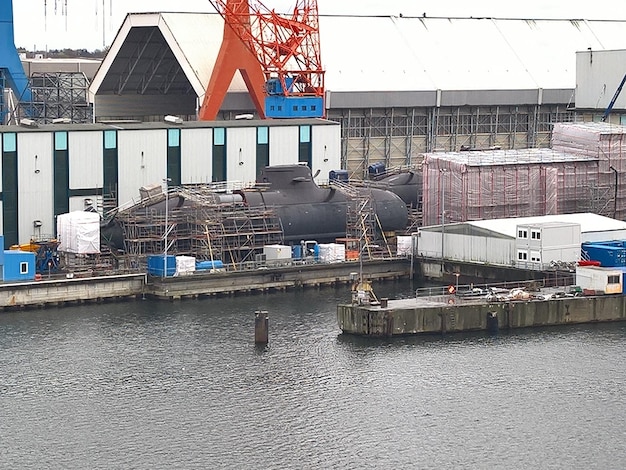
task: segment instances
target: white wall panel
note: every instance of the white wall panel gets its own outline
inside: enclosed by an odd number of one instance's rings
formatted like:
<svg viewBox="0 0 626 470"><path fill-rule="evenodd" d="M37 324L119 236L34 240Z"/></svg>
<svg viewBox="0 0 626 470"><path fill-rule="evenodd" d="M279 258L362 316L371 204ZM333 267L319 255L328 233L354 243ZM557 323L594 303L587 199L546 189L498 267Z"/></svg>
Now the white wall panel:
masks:
<svg viewBox="0 0 626 470"><path fill-rule="evenodd" d="M252 128L227 128L227 179L230 181L239 181L245 184L256 181L256 136L257 132L256 127Z"/></svg>
<svg viewBox="0 0 626 470"><path fill-rule="evenodd" d="M103 135L102 131L90 131L88 132L69 132L68 138L69 154L69 183L70 189L78 189L103 187Z"/></svg>
<svg viewBox="0 0 626 470"><path fill-rule="evenodd" d="M181 129L181 181L183 184L190 183L206 183L211 182L212 174L212 128L206 128L204 129Z"/></svg>
<svg viewBox="0 0 626 470"><path fill-rule="evenodd" d="M139 187L155 184L161 184L166 175L167 153L167 129L158 129L156 130L136 130L118 133L118 145L119 201L120 205L139 200Z"/></svg>
<svg viewBox="0 0 626 470"><path fill-rule="evenodd" d="M313 167L311 170L314 175L320 169L320 173L316 181L320 182L328 180L330 170L337 170L341 169L341 153L340 149L341 141L341 127L338 123L337 125L324 125L312 126L312 163Z"/></svg>
<svg viewBox="0 0 626 470"><path fill-rule="evenodd" d="M299 130L299 126L280 126L269 128L269 164L273 166L275 165L294 164L298 162Z"/></svg>
<svg viewBox="0 0 626 470"><path fill-rule="evenodd" d="M18 207L19 220L18 224L19 242L24 243L28 242L32 236L51 236L55 233L53 195L53 134L45 132L30 132L26 133L19 133L17 137L18 163L18 186L19 190ZM40 228L35 229L32 223L38 219L42 224Z"/></svg>

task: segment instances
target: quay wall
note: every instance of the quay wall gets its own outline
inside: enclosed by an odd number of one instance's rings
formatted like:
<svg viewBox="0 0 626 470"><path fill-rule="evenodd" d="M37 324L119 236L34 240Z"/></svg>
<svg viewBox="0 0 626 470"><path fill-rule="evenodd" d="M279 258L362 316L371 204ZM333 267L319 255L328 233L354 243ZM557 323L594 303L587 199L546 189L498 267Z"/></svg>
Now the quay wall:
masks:
<svg viewBox="0 0 626 470"><path fill-rule="evenodd" d="M129 275L106 276L85 278L43 280L32 282L5 284L0 284L0 309L11 308L21 308L56 305L79 302L96 302L111 299L125 299L137 297L144 291L145 279L145 274L131 274Z"/></svg>
<svg viewBox="0 0 626 470"><path fill-rule="evenodd" d="M465 305L431 306L394 306L394 301L389 301L388 307L365 305L339 305L336 310L339 327L344 333L371 336L384 336L463 332L502 329L507 329L601 322L622 321L626 320L626 296L614 296L577 297L544 301L517 301L494 303L477 303Z"/></svg>

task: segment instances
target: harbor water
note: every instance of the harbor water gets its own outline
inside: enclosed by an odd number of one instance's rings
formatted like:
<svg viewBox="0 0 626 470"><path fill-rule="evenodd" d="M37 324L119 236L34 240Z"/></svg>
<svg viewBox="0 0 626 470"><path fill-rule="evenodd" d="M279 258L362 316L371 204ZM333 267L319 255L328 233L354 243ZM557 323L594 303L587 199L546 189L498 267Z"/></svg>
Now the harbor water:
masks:
<svg viewBox="0 0 626 470"><path fill-rule="evenodd" d="M336 304L350 299L346 286L226 298L212 298L171 302L139 301L0 313L0 469L95 469L99 468L168 469L216 468L233 469L543 468L618 469L626 467L626 323L531 329L499 333L374 339L342 335L336 323ZM269 345L254 346L255 310L269 311ZM415 287L408 282L390 282L374 287L380 297L410 296Z"/></svg>

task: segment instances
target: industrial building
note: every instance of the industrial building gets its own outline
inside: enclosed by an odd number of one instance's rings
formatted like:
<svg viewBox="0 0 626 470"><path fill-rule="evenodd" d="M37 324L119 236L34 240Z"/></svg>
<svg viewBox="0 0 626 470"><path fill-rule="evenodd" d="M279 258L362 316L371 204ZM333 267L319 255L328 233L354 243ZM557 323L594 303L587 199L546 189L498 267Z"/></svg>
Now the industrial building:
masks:
<svg viewBox="0 0 626 470"><path fill-rule="evenodd" d="M555 266L559 267L581 260L581 243L626 239L626 223L592 213L578 213L574 214L496 219L422 227L413 236L416 255L456 261L499 265L541 270Z"/></svg>
<svg viewBox="0 0 626 470"><path fill-rule="evenodd" d="M412 166L421 163L420 154L426 152L498 147L509 149L549 146L553 123L600 118L623 75L616 66L604 68L602 93L597 92L598 84L586 81L577 85L577 51L601 51L624 48L623 33L625 21L562 20L474 18L319 16L322 62L326 70L326 118L341 123L341 167L349 170L351 177L364 177L370 164L382 161L387 167ZM146 13L127 16L90 87L96 120L128 119L159 120L166 114L178 115L187 120L194 120L204 96L222 39L223 21L218 14L178 13ZM237 114L254 112L254 108L240 76L236 75L222 108L219 119L231 119ZM587 99L583 110L578 112L575 92L583 92L581 87L587 88L595 103L591 110ZM609 120L620 122L625 100L619 99Z"/></svg>
<svg viewBox="0 0 626 470"><path fill-rule="evenodd" d="M73 211L89 209L100 212L120 206L128 206L140 200L140 188L175 186L216 182L225 190L237 189L253 183L264 166L305 163L312 169L318 182L327 180L330 171L340 167L340 128L338 123L321 119L264 121L243 119L230 121L137 123L55 124L36 126L5 126L0 129L2 147L2 192L0 229L5 237L5 246L28 242L32 238L37 240L53 238L56 233L56 216Z"/></svg>

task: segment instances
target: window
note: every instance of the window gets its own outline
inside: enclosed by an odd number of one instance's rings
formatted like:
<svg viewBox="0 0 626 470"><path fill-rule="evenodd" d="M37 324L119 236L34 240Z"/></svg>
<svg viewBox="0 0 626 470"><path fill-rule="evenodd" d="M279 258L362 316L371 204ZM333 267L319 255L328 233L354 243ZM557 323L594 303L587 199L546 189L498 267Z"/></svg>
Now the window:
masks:
<svg viewBox="0 0 626 470"><path fill-rule="evenodd" d="M528 237L528 233L526 229L518 229L518 238L523 239L527 239Z"/></svg>
<svg viewBox="0 0 626 470"><path fill-rule="evenodd" d="M540 240L541 238L541 232L538 230L531 230L531 239L536 240Z"/></svg>
<svg viewBox="0 0 626 470"><path fill-rule="evenodd" d="M607 283L610 284L620 284L620 276L618 275L610 275L608 276L607 277Z"/></svg>
<svg viewBox="0 0 626 470"><path fill-rule="evenodd" d="M2 133L3 141L3 149L1 149L5 152L15 152L16 150L16 134L14 133L4 133L3 135Z"/></svg>
<svg viewBox="0 0 626 470"><path fill-rule="evenodd" d="M517 257L518 260L521 261L526 261L528 258L528 252L522 250L518 250Z"/></svg>
<svg viewBox="0 0 626 470"><path fill-rule="evenodd" d="M28 269L28 263L26 262L20 262L20 274L28 274L29 270Z"/></svg>
<svg viewBox="0 0 626 470"><path fill-rule="evenodd" d="M104 131L104 148L107 149L115 149L117 146L117 132L112 130L108 130Z"/></svg>
<svg viewBox="0 0 626 470"><path fill-rule="evenodd" d="M534 262L540 263L541 261L541 257L539 252L531 252L531 261Z"/></svg>

